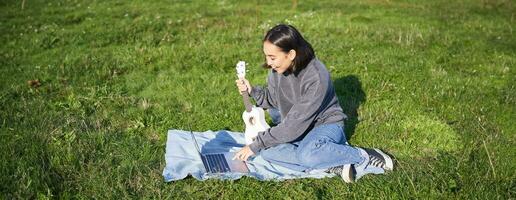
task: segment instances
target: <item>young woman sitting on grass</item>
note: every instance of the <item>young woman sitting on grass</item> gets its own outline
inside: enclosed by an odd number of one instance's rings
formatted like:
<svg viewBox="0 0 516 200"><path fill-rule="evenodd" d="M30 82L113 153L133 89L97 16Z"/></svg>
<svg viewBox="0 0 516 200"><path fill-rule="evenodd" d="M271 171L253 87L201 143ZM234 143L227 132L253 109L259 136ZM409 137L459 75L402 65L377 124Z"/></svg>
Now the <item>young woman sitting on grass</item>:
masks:
<svg viewBox="0 0 516 200"><path fill-rule="evenodd" d="M273 163L298 171L322 170L339 175L346 182L352 182L369 173L378 174L385 173L386 170L393 170L393 160L385 153L377 149L372 149L355 147L348 144L344 132L344 121L346 117L339 103L328 71L323 63L316 58L315 53L312 47L293 26L280 24L268 31L263 40L263 49L266 60L264 67L270 68L266 87L252 87L248 80L236 80L236 84L241 94L247 90L256 101L257 105L268 110L276 126L258 134L252 144L244 146L234 157L245 161L251 156L259 154L265 159Z"/></svg>

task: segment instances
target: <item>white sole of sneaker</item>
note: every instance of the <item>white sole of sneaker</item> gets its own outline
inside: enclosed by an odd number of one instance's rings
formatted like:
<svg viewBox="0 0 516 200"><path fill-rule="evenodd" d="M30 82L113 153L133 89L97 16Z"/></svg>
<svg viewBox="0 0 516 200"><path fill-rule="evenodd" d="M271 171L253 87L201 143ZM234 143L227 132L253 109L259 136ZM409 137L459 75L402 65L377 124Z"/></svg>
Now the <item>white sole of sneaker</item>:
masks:
<svg viewBox="0 0 516 200"><path fill-rule="evenodd" d="M386 154L384 152L380 150L375 148L376 151L382 155L386 163L385 168L386 170L390 170L392 171L394 167L394 164L392 158Z"/></svg>
<svg viewBox="0 0 516 200"><path fill-rule="evenodd" d="M341 176L344 181L344 182L349 183L353 183L355 178L354 172L351 164L348 164L344 165L341 174L342 172Z"/></svg>

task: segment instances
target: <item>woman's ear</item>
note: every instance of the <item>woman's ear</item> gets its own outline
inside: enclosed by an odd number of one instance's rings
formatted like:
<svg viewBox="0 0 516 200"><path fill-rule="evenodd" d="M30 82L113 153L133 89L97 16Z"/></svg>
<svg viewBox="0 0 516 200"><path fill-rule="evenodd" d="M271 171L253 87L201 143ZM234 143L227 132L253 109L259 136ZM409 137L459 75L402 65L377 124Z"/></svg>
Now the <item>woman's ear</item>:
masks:
<svg viewBox="0 0 516 200"><path fill-rule="evenodd" d="M296 51L293 49L289 51L288 55L288 59L292 61L295 59L296 55Z"/></svg>

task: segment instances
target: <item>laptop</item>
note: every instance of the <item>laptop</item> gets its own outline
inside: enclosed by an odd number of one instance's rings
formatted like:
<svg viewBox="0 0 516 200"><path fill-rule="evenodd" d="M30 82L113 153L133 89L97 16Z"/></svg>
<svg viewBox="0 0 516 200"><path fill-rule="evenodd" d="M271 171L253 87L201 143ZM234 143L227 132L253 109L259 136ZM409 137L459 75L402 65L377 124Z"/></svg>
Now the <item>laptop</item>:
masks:
<svg viewBox="0 0 516 200"><path fill-rule="evenodd" d="M207 153L203 154L201 152L196 139L192 131L190 131L192 137L194 141L195 146L200 156L207 173L213 174L220 173L232 172L245 173L249 173L249 169L244 161L237 160L233 160L235 152L211 153Z"/></svg>

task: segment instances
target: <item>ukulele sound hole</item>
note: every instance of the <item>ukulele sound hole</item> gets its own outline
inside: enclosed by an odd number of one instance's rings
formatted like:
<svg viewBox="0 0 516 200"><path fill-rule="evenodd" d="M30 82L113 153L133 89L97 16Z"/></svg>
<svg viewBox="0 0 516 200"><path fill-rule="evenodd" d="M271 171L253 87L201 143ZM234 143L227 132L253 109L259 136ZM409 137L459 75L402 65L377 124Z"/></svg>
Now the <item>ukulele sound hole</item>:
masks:
<svg viewBox="0 0 516 200"><path fill-rule="evenodd" d="M249 123L252 125L254 125L256 123L256 119L254 117L250 117L249 119Z"/></svg>

